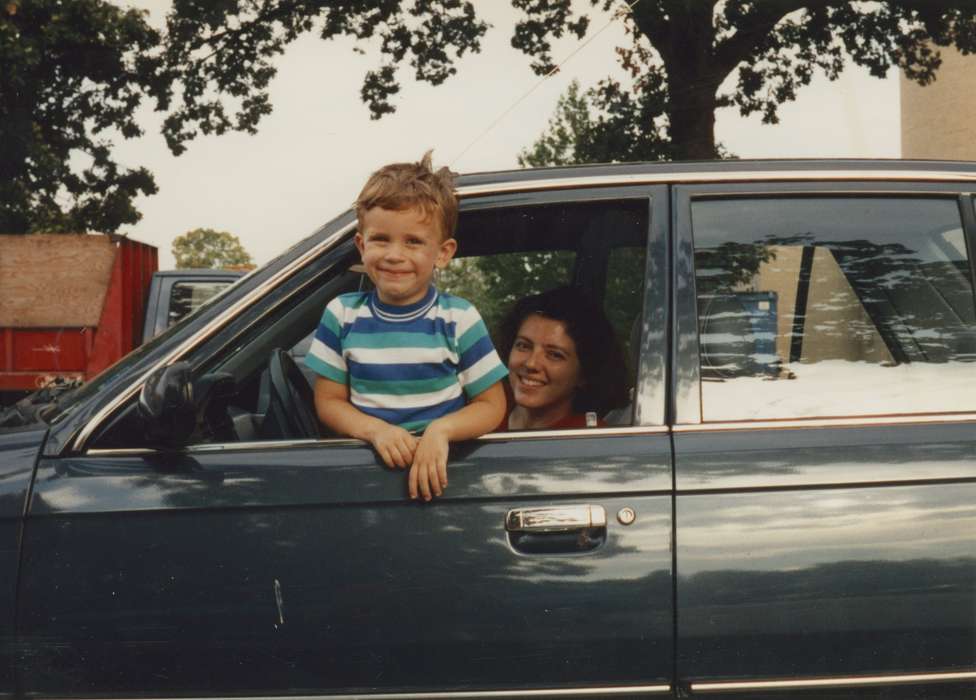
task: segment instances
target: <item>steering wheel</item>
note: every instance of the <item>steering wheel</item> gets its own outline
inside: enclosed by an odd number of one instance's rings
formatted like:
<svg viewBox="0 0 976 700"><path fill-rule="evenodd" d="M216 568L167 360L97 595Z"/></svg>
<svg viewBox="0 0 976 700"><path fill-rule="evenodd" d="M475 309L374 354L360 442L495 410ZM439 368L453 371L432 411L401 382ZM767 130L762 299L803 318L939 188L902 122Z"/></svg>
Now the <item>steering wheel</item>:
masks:
<svg viewBox="0 0 976 700"><path fill-rule="evenodd" d="M271 353L269 360L269 403L264 423L272 422L284 438L320 438L319 424L314 408L314 394L308 382L290 354L279 348L275 348Z"/></svg>

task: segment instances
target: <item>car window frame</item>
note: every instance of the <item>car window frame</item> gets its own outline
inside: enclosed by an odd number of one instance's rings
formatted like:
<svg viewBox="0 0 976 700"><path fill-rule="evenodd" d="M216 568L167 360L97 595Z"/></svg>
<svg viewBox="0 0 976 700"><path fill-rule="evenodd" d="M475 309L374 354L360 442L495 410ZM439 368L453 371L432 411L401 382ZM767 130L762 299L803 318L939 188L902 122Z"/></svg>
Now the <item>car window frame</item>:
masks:
<svg viewBox="0 0 976 700"><path fill-rule="evenodd" d="M524 431L487 434L478 439L495 438L588 435L639 431L646 428L661 429L666 425L666 382L669 294L669 283L667 243L670 202L666 185L622 185L610 187L583 187L462 197L460 211L577 202L612 201L646 199L648 207L647 233L645 251L644 287L642 297L642 320L638 354L639 360L634 379L634 412L631 425L599 428Z"/></svg>
<svg viewBox="0 0 976 700"><path fill-rule="evenodd" d="M971 254L976 238L976 210L968 204L975 198L966 182L890 181L851 180L842 182L818 181L812 173L810 180L791 182L700 184L676 184L672 193L672 208L675 220L673 251L676 274L679 280L675 291L675 336L672 352L676 359L671 388L674 401L674 430L703 430L760 429L771 427L808 427L834 425L863 425L976 420L976 411L948 411L944 413L903 413L888 415L849 415L833 417L793 417L708 421L703 418L694 239L691 210L693 201L704 199L756 199L810 197L873 197L952 199L956 201L967 246L970 274L976 300L976 265Z"/></svg>
<svg viewBox="0 0 976 700"><path fill-rule="evenodd" d="M589 428L488 433L478 440L489 440L552 437L591 437L633 433L665 431L665 390L667 335L667 245L668 199L666 186L631 185L619 187L584 188L562 188L461 198L461 211L579 202L646 200L648 209L646 241L645 281L642 299L642 327L639 366L636 370L633 422L629 425ZM232 307L220 327L204 338L198 332L181 345L179 354L159 364L188 359L195 368L211 365L216 354L236 342L243 331L227 336L221 329L251 325L272 314L314 285L321 285L321 273L307 274L318 259L338 250L351 239L355 229L355 221L347 211L339 218L348 220L344 226L338 227L316 254L307 253L300 265L295 265L291 275L270 281L261 287L261 295L250 294ZM301 444L339 445L362 444L359 440L342 437L325 437L316 439L287 439L190 445L183 449L190 452L286 448ZM113 412L104 414L85 437L88 441L130 406L135 393L131 388L129 401L116 406ZM103 448L82 444L84 454L113 454L158 451L149 447ZM239 321L250 313L252 318L246 324ZM306 279L295 282L304 270ZM133 386L143 384L144 375ZM255 307L265 307L254 315Z"/></svg>
<svg viewBox="0 0 976 700"><path fill-rule="evenodd" d="M976 283L976 247L976 194L968 192L961 197L961 207L960 207L966 252L969 263L971 279ZM974 297L976 297L976 287L974 287Z"/></svg>

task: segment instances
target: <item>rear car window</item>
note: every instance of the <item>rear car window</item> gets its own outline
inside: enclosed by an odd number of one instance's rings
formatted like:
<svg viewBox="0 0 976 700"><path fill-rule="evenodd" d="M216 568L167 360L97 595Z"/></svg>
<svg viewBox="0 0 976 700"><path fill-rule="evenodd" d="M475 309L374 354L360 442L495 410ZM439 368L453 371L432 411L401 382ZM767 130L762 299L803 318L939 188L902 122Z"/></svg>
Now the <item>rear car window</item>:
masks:
<svg viewBox="0 0 976 700"><path fill-rule="evenodd" d="M974 410L976 404L976 314L971 276L957 200L948 198L896 197L707 198L692 202L702 389L702 419L708 421L930 413Z"/></svg>

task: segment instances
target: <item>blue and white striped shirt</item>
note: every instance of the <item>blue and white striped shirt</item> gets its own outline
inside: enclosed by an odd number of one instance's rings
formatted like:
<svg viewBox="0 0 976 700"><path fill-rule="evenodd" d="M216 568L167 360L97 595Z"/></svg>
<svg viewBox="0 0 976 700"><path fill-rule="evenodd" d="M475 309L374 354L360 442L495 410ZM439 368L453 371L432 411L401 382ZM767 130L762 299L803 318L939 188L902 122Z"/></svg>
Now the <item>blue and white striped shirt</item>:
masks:
<svg viewBox="0 0 976 700"><path fill-rule="evenodd" d="M423 300L409 306L395 306L382 303L375 292L360 292L340 295L327 304L305 363L324 378L350 386L350 403L365 413L409 430L422 430L432 421L462 408L466 402L506 376L507 372L492 344L485 325L477 310L467 300L438 292L432 285Z"/></svg>

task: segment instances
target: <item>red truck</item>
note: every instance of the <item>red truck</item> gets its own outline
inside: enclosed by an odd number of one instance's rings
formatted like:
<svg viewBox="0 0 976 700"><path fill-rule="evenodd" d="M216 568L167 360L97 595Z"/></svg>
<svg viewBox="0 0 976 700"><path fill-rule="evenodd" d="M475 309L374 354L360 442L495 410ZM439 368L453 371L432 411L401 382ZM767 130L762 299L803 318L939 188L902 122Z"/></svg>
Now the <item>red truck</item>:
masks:
<svg viewBox="0 0 976 700"><path fill-rule="evenodd" d="M123 237L98 234L34 234L26 235L0 235L0 407L25 394L53 383L89 379L244 274L239 270L186 270L157 272L158 256L156 247Z"/></svg>

